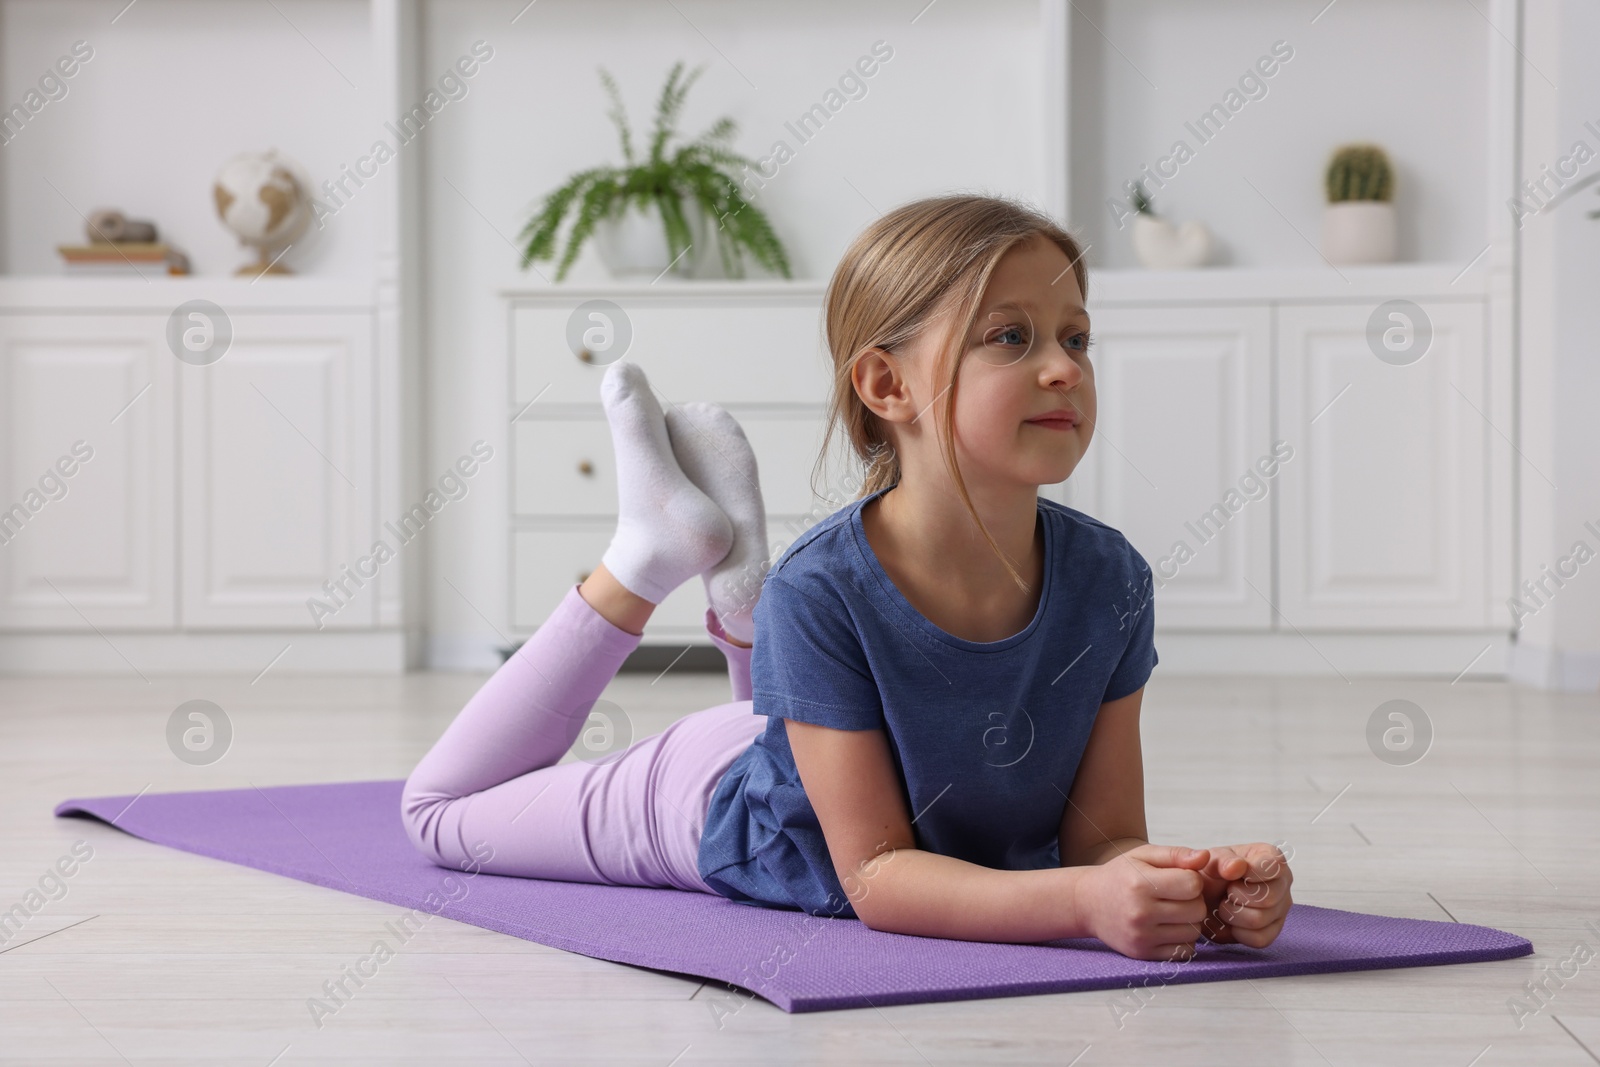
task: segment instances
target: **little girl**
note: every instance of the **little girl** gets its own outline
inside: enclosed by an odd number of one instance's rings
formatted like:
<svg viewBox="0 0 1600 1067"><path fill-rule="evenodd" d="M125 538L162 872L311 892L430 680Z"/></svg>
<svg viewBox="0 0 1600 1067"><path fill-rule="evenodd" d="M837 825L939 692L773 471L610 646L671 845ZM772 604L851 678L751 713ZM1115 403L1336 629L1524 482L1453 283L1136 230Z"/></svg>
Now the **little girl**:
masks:
<svg viewBox="0 0 1600 1067"><path fill-rule="evenodd" d="M1149 566L1118 532L1037 492L1066 479L1082 459L1094 431L1095 399L1083 259L1075 239L1040 213L1002 198L949 196L908 203L871 224L845 252L824 298L834 375L827 437L841 424L868 471L859 497L803 533L770 568L755 458L739 425L715 404L660 407L636 364L615 362L600 386L618 460L619 526L599 565L466 705L407 781L401 811L413 843L436 864L463 866L492 849L491 874L707 891L749 904L859 920L875 930L1011 943L1091 936L1136 959L1191 959L1198 938L1264 948L1277 937L1291 902L1287 859L1266 842L1198 850L1147 843L1139 721L1144 686L1156 662ZM606 760L559 763L660 600L697 573L707 589L706 631L728 662L734 701L691 714Z"/></svg>

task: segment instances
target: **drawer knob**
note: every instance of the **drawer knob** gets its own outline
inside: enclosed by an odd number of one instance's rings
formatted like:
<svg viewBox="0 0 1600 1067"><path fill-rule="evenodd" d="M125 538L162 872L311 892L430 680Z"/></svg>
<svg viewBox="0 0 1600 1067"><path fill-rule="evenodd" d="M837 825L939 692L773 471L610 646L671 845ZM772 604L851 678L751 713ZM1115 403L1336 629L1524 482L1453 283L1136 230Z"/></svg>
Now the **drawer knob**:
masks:
<svg viewBox="0 0 1600 1067"><path fill-rule="evenodd" d="M594 358L592 353L587 348L583 348L577 353L579 360L586 363L592 363Z"/></svg>
<svg viewBox="0 0 1600 1067"><path fill-rule="evenodd" d="M594 471L593 463L586 459L578 461L577 468L578 472L585 476L591 476Z"/></svg>

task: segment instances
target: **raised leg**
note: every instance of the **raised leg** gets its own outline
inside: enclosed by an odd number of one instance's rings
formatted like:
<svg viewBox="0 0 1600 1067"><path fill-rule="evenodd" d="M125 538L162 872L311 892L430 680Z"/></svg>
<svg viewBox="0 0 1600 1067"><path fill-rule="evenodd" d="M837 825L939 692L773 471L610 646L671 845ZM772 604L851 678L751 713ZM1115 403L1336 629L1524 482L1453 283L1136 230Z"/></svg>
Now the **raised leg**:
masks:
<svg viewBox="0 0 1600 1067"><path fill-rule="evenodd" d="M653 608L690 576L701 573L713 605L723 604L725 621L742 630L742 606L727 596L725 573L766 541L753 455L742 432L726 413L706 408L704 425L684 429L697 443L683 447L696 481L680 467L665 419L640 369L621 360L606 373L601 389L618 461L618 528L600 564L582 585L570 588L549 618L470 700L406 781L401 817L417 849L438 863L527 876L703 888L693 870L693 851L711 788L726 765L764 720L750 713L750 646L730 636L714 609L707 610L707 630L728 661L734 713L688 716L698 725L647 738L599 763L559 763L586 723L593 705L639 640ZM659 737L694 737L700 728L710 729L705 747L686 743L677 762L657 768L654 762L673 746ZM691 816L674 838L655 817L657 796L681 798L667 809ZM739 516L738 528L702 485L724 498ZM499 858L485 864L481 845Z"/></svg>

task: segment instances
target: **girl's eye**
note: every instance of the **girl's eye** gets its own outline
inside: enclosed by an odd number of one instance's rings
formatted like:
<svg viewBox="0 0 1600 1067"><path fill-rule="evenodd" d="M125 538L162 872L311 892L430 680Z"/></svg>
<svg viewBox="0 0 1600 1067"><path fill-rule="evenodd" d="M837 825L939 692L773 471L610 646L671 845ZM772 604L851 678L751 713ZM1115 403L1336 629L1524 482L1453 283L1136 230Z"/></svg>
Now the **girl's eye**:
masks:
<svg viewBox="0 0 1600 1067"><path fill-rule="evenodd" d="M1011 325L990 336L985 344L1023 345L1028 343L1028 334L1025 327L1018 325ZM1069 338L1065 346L1069 352L1086 353L1094 343L1094 337L1088 333L1078 333Z"/></svg>

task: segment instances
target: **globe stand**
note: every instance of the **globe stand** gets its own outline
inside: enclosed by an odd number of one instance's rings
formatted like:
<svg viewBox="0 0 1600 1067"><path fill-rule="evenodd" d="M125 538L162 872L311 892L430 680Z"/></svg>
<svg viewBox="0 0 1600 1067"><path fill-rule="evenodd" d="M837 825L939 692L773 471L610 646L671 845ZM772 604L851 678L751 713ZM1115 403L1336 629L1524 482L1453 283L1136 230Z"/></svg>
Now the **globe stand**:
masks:
<svg viewBox="0 0 1600 1067"><path fill-rule="evenodd" d="M258 277L264 275L288 276L295 272L273 259L268 259L267 248L258 248L258 261L240 267L234 273L234 277Z"/></svg>

